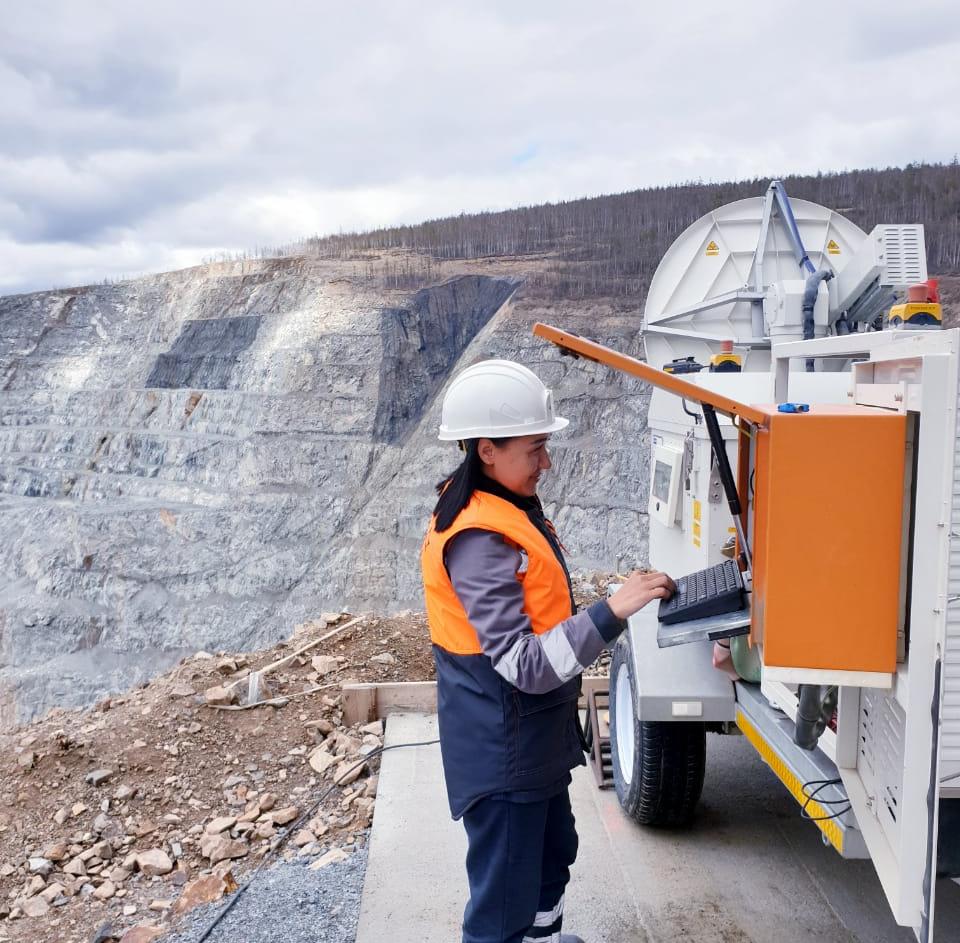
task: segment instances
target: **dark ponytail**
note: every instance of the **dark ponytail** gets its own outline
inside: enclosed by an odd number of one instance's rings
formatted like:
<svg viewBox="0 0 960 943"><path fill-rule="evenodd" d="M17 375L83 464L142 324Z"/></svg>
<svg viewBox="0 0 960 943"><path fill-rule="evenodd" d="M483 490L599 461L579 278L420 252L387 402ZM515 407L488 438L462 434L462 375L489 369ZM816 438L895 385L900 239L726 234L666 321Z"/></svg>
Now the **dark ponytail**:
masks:
<svg viewBox="0 0 960 943"><path fill-rule="evenodd" d="M442 533L451 526L458 515L469 502L475 490L487 480L483 468L483 464L478 453L478 439L470 439L461 444L466 454L463 461L451 475L435 486L439 497L433 513L436 517L435 530ZM494 445L500 447L510 440L508 436L504 438L490 438Z"/></svg>

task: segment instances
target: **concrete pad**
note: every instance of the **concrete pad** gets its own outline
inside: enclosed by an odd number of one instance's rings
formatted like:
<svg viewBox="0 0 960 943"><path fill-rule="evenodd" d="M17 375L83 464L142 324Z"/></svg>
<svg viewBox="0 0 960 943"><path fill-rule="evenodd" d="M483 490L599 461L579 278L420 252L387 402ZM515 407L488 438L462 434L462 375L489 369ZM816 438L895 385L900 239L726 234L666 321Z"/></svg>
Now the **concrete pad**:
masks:
<svg viewBox="0 0 960 943"><path fill-rule="evenodd" d="M707 780L698 818L691 829L677 832L642 829L623 814L612 790L599 791L587 769L577 769L571 793L581 846L567 895L566 928L593 943L657 943L680 940L715 943L910 943L914 934L895 925L870 862L844 860L821 842L817 828L800 819L797 805L742 737L709 737ZM464 860L467 845L461 824L450 821L437 745L390 751L384 755L356 943L456 943L467 894ZM436 739L436 716L394 715L387 720L386 745ZM937 943L960 939L960 888L949 881L938 884Z"/></svg>
<svg viewBox="0 0 960 943"><path fill-rule="evenodd" d="M368 851L368 862L356 939L357 943L426 943L433 940L451 943L460 937L461 916L467 897L465 870L466 838L461 824L450 819L438 745L390 750L382 755L373 826ZM386 719L385 746L434 740L438 737L437 715L395 714Z"/></svg>

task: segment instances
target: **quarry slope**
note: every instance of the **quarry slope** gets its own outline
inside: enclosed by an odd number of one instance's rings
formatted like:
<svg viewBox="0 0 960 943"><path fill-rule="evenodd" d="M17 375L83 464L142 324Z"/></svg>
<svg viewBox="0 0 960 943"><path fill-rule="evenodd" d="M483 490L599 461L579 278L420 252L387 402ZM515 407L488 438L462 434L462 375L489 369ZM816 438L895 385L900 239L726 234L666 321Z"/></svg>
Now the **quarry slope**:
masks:
<svg viewBox="0 0 960 943"><path fill-rule="evenodd" d="M323 609L395 611L421 607L417 552L434 497L432 487L457 462L457 452L435 440L440 395L450 375L479 358L506 357L527 363L552 387L571 430L555 439L554 468L541 492L576 565L613 570L644 561L646 553L646 393L638 383L591 364L563 359L529 333L534 320L551 321L638 355L640 312L597 303L541 302L525 294L524 281L535 261L504 258L437 264L434 283L415 291L388 290L355 263L295 257L210 265L118 284L0 298L0 725L29 719L54 705L79 706L153 676L196 649L245 649L268 646Z"/></svg>

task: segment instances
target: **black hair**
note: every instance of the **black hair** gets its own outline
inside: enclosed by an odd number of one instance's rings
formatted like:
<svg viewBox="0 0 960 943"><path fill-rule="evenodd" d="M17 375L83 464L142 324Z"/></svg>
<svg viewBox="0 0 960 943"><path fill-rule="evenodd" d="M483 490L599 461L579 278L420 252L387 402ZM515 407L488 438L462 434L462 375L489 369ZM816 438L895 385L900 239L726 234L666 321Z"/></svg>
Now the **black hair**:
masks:
<svg viewBox="0 0 960 943"><path fill-rule="evenodd" d="M458 515L469 502L475 490L487 481L483 468L483 464L478 452L479 439L471 439L461 443L465 456L455 471L435 486L439 497L433 512L436 517L435 530L442 533L451 526ZM497 448L501 447L513 437L489 438Z"/></svg>

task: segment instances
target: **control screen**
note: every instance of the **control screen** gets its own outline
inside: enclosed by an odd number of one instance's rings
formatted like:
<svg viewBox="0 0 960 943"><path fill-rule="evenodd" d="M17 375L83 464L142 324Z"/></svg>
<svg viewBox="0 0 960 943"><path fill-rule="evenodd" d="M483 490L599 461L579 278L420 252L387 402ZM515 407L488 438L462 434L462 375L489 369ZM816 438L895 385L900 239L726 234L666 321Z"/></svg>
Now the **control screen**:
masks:
<svg viewBox="0 0 960 943"><path fill-rule="evenodd" d="M670 494L670 488L672 472L672 466L666 463L658 460L655 463L652 491L653 496L658 500L665 503L669 502Z"/></svg>

